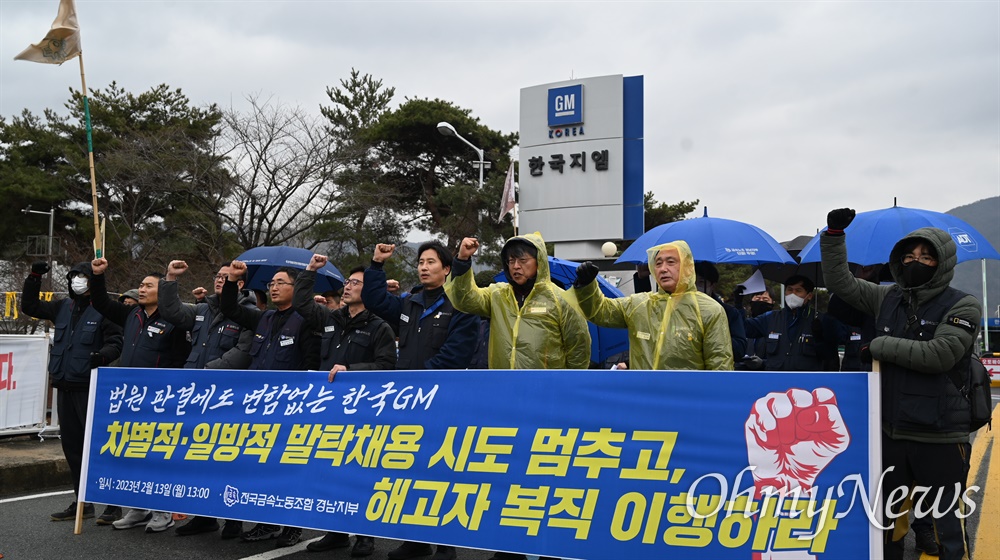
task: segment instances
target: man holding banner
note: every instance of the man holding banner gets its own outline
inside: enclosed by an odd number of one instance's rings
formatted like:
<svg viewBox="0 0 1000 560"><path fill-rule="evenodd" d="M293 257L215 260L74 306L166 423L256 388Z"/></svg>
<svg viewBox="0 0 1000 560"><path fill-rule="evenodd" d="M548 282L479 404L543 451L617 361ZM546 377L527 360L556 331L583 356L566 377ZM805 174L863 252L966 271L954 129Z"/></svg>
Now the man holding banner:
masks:
<svg viewBox="0 0 1000 560"><path fill-rule="evenodd" d="M93 270L92 295L93 305L103 316L124 328L122 357L118 366L123 367L150 368L181 368L190 349L190 344L187 339L187 331L176 327L159 315L158 287L161 274L149 274L143 279L138 289L139 303L134 306L123 304L107 294L105 274L109 262L104 258L98 258L90 262ZM128 529L144 524L146 533L162 532L174 525L171 512L152 512L142 509L131 509L124 517L112 523L115 529Z"/></svg>
<svg viewBox="0 0 1000 560"><path fill-rule="evenodd" d="M214 293L205 297L202 301L194 305L181 303L179 295L179 279L188 269L187 262L175 260L168 264L166 277L160 280L159 295L163 317L178 327L191 332L192 348L184 367L195 369L246 369L251 360L249 352L254 332L223 316L220 309L219 297L229 272L228 266L221 267L214 278ZM214 517L196 516L187 523L177 528L176 533L180 536L187 536L205 532L213 532L219 529L219 522ZM238 538L242 532L242 522L228 518L224 523L222 539ZM252 296L242 296L239 303L245 307L254 308L256 301ZM240 279L238 286L242 291L243 283Z"/></svg>
<svg viewBox="0 0 1000 560"><path fill-rule="evenodd" d="M490 320L488 351L490 369L587 369L590 364L590 337L587 323L580 311L570 302L564 290L551 281L545 244L540 234L536 233L509 238L501 251L501 258L508 283L496 283L484 288L476 286L471 259L480 246L476 238L463 238L444 289L456 310L485 317ZM525 555L498 551L489 560L525 560Z"/></svg>
<svg viewBox="0 0 1000 560"><path fill-rule="evenodd" d="M875 317L875 338L860 353L878 362L881 391L882 463L884 471L883 494L883 524L889 527L883 534L883 555L888 560L903 560L908 504L891 497L903 490L903 497L911 496L915 517L933 516L942 560L967 559L967 537L964 520L968 515L965 488L969 471L971 415L970 403L959 388L968 380L970 359L981 320L981 304L975 297L949 287L954 274L957 246L949 232L936 228L923 228L913 231L894 246L889 255L889 267L896 285L882 286L855 277L849 273L845 231L855 218L855 210L843 208L828 213L828 227L821 237L822 268L829 290L854 307Z"/></svg>
<svg viewBox="0 0 1000 560"><path fill-rule="evenodd" d="M49 266L44 260L32 264L31 272L24 282L21 309L25 314L54 323L55 334L50 353L48 369L52 385L57 390L57 407L62 448L72 474L75 496L79 493L90 383L92 368L109 364L120 356L122 345L122 328L106 319L91 305L91 265L85 261L76 265L67 274L69 297L55 302L40 301L41 276L49 272ZM98 520L98 524L110 524L121 515L118 506L108 506ZM51 514L52 521L74 520L76 513L76 501L65 510ZM91 503L84 506L83 517L94 517L94 508Z"/></svg>
<svg viewBox="0 0 1000 560"><path fill-rule="evenodd" d="M221 289L220 298L220 308L223 315L254 333L250 351L251 359L249 370L315 370L319 364L317 337L301 315L292 307L293 283L300 270L282 267L276 271L267 285L274 309L261 310L257 308L242 306L238 300L241 283L246 276L247 266L243 261L235 260L228 266L228 277ZM276 538L276 547L288 547L296 545L301 537L301 528L287 527L266 523L259 523L241 535L242 541L251 542Z"/></svg>
<svg viewBox="0 0 1000 560"><path fill-rule="evenodd" d="M332 382L339 371L376 370L393 370L396 364L396 351L393 331L384 320L365 308L361 295L364 278L364 267L355 267L345 281L342 298L342 307L332 310L314 301L313 296L317 271L327 264L327 256L313 255L306 269L297 276L294 287L293 308L305 318L306 324L311 330L321 332L322 340L319 369L329 372L327 381ZM318 552L347 547L350 543L348 534L339 532L328 532L323 538L308 545L306 550ZM358 534L351 552L352 557L370 556L374 551L374 537Z"/></svg>
<svg viewBox="0 0 1000 560"><path fill-rule="evenodd" d="M466 369L470 366L476 346L476 338L481 323L478 317L457 311L444 292L443 285L452 267L452 256L439 241L430 241L419 246L417 266L421 283L417 292L407 297L402 297L389 293L383 265L394 253L395 244L377 244L370 267L364 272L364 283L361 295L365 306L387 321L399 335L399 352L397 368L410 370L431 369ZM436 553L428 543L405 541L402 545L388 553L389 560L404 560L434 554L431 560L456 560L457 552L454 546L438 544Z"/></svg>

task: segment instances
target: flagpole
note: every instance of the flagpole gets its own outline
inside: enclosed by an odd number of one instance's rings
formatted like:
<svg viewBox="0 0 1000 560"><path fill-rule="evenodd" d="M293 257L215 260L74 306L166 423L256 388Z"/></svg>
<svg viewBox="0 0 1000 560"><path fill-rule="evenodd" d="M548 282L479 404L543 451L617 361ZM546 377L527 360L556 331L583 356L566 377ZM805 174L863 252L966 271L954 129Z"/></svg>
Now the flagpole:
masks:
<svg viewBox="0 0 1000 560"><path fill-rule="evenodd" d="M78 56L79 60L85 118L86 131L91 188L94 228L94 248L95 258L99 258L103 257L104 249L100 233L97 192L92 136L92 130L89 107L88 90L86 84L82 49Z"/></svg>
<svg viewBox="0 0 1000 560"><path fill-rule="evenodd" d="M986 264L986 258L981 259L982 275L982 291L983 317L986 321L983 325L983 332L984 351L989 353L990 349L989 322L989 309L987 301L987 287Z"/></svg>
<svg viewBox="0 0 1000 560"><path fill-rule="evenodd" d="M513 213L513 222L514 236L518 236L518 217L519 203L515 202Z"/></svg>

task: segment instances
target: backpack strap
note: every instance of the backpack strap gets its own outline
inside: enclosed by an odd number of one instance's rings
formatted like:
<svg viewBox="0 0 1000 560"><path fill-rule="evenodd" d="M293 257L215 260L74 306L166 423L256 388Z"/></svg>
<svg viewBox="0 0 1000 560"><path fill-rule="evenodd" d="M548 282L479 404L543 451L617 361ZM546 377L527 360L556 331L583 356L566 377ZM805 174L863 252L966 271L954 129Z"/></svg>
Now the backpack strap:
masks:
<svg viewBox="0 0 1000 560"><path fill-rule="evenodd" d="M957 365L947 372L949 377L956 388L965 396L969 388L969 381L970 373L968 365L976 344L974 338L972 342L964 352ZM965 292L949 287L945 291L940 294L938 304L945 308L944 315L942 315L942 324L947 314L956 303L968 295Z"/></svg>

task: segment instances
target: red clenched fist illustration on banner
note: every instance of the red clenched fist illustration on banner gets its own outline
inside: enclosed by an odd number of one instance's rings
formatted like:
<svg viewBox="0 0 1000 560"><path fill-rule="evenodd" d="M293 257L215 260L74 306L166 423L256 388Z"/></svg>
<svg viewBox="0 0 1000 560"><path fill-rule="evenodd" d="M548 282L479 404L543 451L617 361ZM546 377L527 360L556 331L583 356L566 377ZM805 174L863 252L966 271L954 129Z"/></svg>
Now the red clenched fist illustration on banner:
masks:
<svg viewBox="0 0 1000 560"><path fill-rule="evenodd" d="M839 410L834 393L826 388L818 388L811 392L794 388L782 393L774 392L758 399L754 404L745 425L749 464L755 467L753 475L757 488L773 487L786 492L798 487L805 491L813 486L818 475L834 458L849 446L850 436Z"/></svg>

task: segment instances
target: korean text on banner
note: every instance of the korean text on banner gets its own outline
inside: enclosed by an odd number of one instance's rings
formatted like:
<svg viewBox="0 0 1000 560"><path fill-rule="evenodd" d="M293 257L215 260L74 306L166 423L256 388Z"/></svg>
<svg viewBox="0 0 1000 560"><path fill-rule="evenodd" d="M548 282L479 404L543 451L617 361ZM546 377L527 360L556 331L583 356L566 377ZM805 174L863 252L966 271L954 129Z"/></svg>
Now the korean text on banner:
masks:
<svg viewBox="0 0 1000 560"><path fill-rule="evenodd" d="M508 371L436 371L342 372L329 384L325 372L100 369L92 388L84 484L85 501L488 549L571 558L747 558L764 550L796 552L822 558L868 558L878 537L868 520L873 464L878 465L877 426L869 422L875 387L870 374L704 372ZM770 498L759 491L762 480L814 490L798 500ZM786 399L795 413L776 422L764 412L776 400Z"/></svg>

